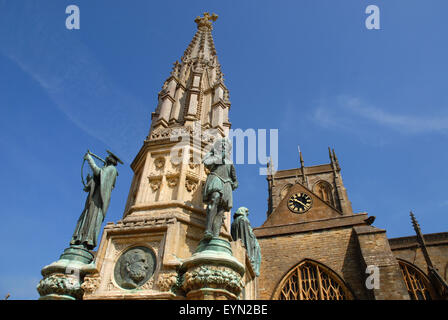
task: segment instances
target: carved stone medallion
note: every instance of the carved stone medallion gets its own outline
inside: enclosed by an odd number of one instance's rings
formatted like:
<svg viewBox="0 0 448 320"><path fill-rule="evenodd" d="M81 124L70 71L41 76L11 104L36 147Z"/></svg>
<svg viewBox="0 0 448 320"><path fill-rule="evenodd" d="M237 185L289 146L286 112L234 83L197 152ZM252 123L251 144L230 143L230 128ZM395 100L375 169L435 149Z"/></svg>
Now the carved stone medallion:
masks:
<svg viewBox="0 0 448 320"><path fill-rule="evenodd" d="M139 247L134 247L127 250L122 254L115 265L114 276L115 281L122 289L136 289L146 283L153 274L156 266L156 257L153 251L149 247L137 246Z"/></svg>

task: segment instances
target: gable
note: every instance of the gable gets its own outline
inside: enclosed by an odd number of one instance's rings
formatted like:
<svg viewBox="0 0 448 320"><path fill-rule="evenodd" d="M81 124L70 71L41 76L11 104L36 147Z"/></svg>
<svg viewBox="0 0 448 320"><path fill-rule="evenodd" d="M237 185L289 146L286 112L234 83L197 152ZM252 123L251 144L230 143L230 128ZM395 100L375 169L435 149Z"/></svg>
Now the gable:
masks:
<svg viewBox="0 0 448 320"><path fill-rule="evenodd" d="M291 187L285 197L281 201L262 226L262 227L295 223L307 222L312 221L331 218L341 217L342 213L324 201L310 190L299 183L297 183ZM288 207L288 202L291 197L298 193L305 193L311 198L312 202L311 208L307 211L303 213L296 213L291 211Z"/></svg>

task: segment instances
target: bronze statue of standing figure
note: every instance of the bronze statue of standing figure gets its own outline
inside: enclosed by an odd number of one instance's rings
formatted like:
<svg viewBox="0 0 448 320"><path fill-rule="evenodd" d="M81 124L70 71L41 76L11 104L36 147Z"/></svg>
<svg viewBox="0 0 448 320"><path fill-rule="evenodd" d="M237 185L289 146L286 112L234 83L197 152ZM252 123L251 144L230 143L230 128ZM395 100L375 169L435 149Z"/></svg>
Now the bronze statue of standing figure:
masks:
<svg viewBox="0 0 448 320"><path fill-rule="evenodd" d="M231 232L232 238L235 242L240 239L245 247L256 276L259 276L261 260L261 250L257 239L250 224L248 217L249 213L249 209L245 207L241 207L234 213L234 220L231 226Z"/></svg>
<svg viewBox="0 0 448 320"><path fill-rule="evenodd" d="M84 190L88 193L84 209L78 220L74 233L70 242L71 247L81 245L87 250L91 250L96 247L100 230L110 203L111 192L115 185L116 178L119 174L116 168L117 162L123 163L118 157L109 151L107 151L109 155L104 160L88 151L84 156L84 160L88 162L93 173L93 176L88 175ZM104 163L103 167L98 167L92 157L93 156Z"/></svg>
<svg viewBox="0 0 448 320"><path fill-rule="evenodd" d="M233 204L232 193L238 186L235 168L230 158L231 147L231 143L227 138L217 139L210 152L206 154L203 160L204 165L210 172L208 175L203 191L203 200L207 205L206 214L206 226L204 235L204 239L208 240L219 236L221 228L225 218L224 213L232 208Z"/></svg>

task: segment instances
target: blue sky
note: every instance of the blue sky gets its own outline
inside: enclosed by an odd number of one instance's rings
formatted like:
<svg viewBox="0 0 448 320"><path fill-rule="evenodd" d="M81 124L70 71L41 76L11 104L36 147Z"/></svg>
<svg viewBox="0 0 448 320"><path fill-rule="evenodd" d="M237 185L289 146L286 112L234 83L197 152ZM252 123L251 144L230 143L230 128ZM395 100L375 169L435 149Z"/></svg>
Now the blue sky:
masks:
<svg viewBox="0 0 448 320"><path fill-rule="evenodd" d="M39 281L41 268L56 260L67 246L85 200L81 185L80 170L83 154L89 149L102 156L108 148L120 155L126 164L119 167L119 175L105 222L119 220L122 216L132 177L130 164L148 133L151 113L156 107L157 95L174 62L179 59L196 31L194 18L206 10L220 15L213 32L219 59L223 69L232 104L230 115L233 128L279 129L279 170L298 166L297 144L301 147L306 165L329 163L327 146L335 147L342 169L343 179L355 212L366 212L377 217L375 226L386 229L389 237L413 235L408 210L414 211L425 233L446 232L448 204L447 136L448 132L448 45L446 41L448 3L443 0L400 0L224 1L179 1L21 0L0 0L0 126L2 223L0 227L0 298L10 292L12 299L34 299L38 297L35 287ZM240 185L235 194L235 207L245 206L250 209L250 218L254 226L262 225L266 217L267 185L264 177L258 175L259 165L236 165ZM71 4L79 5L81 13L81 29L69 31L65 27L65 7ZM365 29L365 7L376 4L381 10L381 30Z"/></svg>

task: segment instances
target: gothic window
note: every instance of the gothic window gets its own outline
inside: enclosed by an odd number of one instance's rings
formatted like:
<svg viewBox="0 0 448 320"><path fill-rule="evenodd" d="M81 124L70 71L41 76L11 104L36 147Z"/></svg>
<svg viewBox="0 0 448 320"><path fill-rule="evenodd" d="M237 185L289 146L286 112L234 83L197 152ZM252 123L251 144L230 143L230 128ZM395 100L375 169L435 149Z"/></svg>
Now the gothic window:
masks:
<svg viewBox="0 0 448 320"><path fill-rule="evenodd" d="M343 282L334 272L322 265L312 261L306 260L295 267L287 274L281 283L279 291L276 296L276 299L283 300L341 300L352 299L352 295Z"/></svg>
<svg viewBox="0 0 448 320"><path fill-rule="evenodd" d="M315 184L313 189L314 193L320 197L321 199L334 206L334 204L331 185L327 182L325 181L320 181Z"/></svg>
<svg viewBox="0 0 448 320"><path fill-rule="evenodd" d="M416 267L409 263L399 260L399 263L404 280L409 294L412 300L432 300L434 295L432 287L426 275Z"/></svg>

